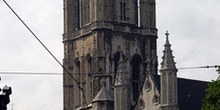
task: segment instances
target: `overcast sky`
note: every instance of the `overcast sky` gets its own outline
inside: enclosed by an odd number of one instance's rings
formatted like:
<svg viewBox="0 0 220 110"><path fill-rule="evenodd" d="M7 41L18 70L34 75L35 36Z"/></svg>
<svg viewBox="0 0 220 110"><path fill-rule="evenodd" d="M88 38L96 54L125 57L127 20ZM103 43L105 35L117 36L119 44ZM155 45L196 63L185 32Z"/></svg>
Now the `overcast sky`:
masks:
<svg viewBox="0 0 220 110"><path fill-rule="evenodd" d="M8 75L1 74L7 72L16 72L39 73L62 73L62 69L56 62L35 39L31 34L15 16L4 3L3 1L0 1L0 74L1 78L0 85L1 89L5 85L11 86L13 90L11 97L11 104L8 106L9 110L13 107L13 110L63 110L62 93L62 75ZM170 34L169 38L172 45L173 54L178 68L220 65L220 18L220 0L157 0L157 17L158 39L158 61L161 62L162 50L164 49L165 35L164 35L167 29ZM6 0L27 24L61 62L63 57L63 46L62 42L63 24L63 0ZM218 75L215 69L195 69L189 70L178 70L178 77L193 79L197 80L210 81L217 78Z"/></svg>

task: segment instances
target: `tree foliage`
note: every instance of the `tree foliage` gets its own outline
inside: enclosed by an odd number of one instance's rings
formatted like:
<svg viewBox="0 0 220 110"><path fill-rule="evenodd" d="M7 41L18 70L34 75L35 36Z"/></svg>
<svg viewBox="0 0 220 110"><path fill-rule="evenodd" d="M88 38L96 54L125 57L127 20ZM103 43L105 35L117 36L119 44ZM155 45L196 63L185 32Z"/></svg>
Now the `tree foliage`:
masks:
<svg viewBox="0 0 220 110"><path fill-rule="evenodd" d="M220 75L220 66L218 66L218 69L216 70Z"/></svg>
<svg viewBox="0 0 220 110"><path fill-rule="evenodd" d="M204 104L203 102L201 110L220 110L220 77L218 77L217 80L213 81L207 85L210 87L207 89L206 90L207 93L204 99L203 100ZM216 70L219 74L220 72L220 67L218 67L218 70Z"/></svg>

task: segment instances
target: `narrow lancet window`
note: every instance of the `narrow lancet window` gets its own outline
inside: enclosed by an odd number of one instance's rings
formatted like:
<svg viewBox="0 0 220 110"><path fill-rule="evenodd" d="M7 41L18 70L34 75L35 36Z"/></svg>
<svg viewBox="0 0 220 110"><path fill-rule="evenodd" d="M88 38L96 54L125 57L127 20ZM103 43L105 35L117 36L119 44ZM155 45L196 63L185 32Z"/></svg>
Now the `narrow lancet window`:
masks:
<svg viewBox="0 0 220 110"><path fill-rule="evenodd" d="M139 92L139 85L140 75L141 69L140 71L141 67L141 64L142 60L140 56L138 55L134 55L134 57L132 59L132 80L133 94L133 100L136 101L137 101Z"/></svg>
<svg viewBox="0 0 220 110"><path fill-rule="evenodd" d="M118 53L115 53L114 58L114 80L113 84L114 84L116 76L118 66L118 62L120 57L120 52L116 52Z"/></svg>
<svg viewBox="0 0 220 110"><path fill-rule="evenodd" d="M80 74L81 71L80 64L79 60L77 63L77 67L78 77L78 81L80 84L81 80L81 72ZM79 95L78 93L79 97L79 106L81 106L81 91L79 87L78 90Z"/></svg>
<svg viewBox="0 0 220 110"><path fill-rule="evenodd" d="M122 21L126 21L126 2L124 1L122 2L120 2L120 6L121 14L121 19Z"/></svg>

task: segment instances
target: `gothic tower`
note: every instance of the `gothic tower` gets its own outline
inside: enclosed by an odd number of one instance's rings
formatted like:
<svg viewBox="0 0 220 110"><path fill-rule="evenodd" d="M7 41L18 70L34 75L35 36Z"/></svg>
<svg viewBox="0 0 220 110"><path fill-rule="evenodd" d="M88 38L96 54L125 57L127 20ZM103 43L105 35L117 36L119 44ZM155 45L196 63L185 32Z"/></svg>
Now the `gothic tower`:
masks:
<svg viewBox="0 0 220 110"><path fill-rule="evenodd" d="M169 33L167 31L166 33L166 41L165 48L163 52L164 52L164 54L162 58L161 69L160 68L161 78L161 110L179 110L178 105L178 99L177 82L177 71L174 60L174 56L172 54L171 45L170 45L168 37Z"/></svg>
<svg viewBox="0 0 220 110"><path fill-rule="evenodd" d="M126 69L126 74L130 82L129 81L130 96L131 96L130 100L131 106L135 106L139 95L141 86L145 78L147 67L151 66L150 70L152 74L157 74L157 54L156 45L157 35L155 11L155 0L64 0L64 32L63 36L64 50L64 55L63 64L66 69L63 74L63 78L64 110L72 110L87 107L92 101L102 87L99 81L104 78L106 79L105 89L115 98L114 93L114 89L116 82L117 70L119 65L120 53L123 58Z"/></svg>

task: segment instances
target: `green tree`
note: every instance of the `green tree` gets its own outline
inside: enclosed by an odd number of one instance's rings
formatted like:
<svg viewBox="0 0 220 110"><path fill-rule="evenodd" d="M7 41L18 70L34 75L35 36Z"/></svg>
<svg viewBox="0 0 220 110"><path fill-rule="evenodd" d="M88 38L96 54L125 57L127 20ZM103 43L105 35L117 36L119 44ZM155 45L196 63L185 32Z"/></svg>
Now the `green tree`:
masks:
<svg viewBox="0 0 220 110"><path fill-rule="evenodd" d="M204 99L203 100L204 104L203 102L201 110L220 110L220 77L218 77L217 80L214 81L214 80L210 83L208 84L209 88L207 89L206 90L207 93ZM220 74L220 67L217 68L219 69L215 70Z"/></svg>
<svg viewBox="0 0 220 110"><path fill-rule="evenodd" d="M220 66L218 66L218 69L216 70L220 75Z"/></svg>

